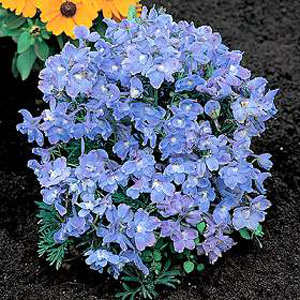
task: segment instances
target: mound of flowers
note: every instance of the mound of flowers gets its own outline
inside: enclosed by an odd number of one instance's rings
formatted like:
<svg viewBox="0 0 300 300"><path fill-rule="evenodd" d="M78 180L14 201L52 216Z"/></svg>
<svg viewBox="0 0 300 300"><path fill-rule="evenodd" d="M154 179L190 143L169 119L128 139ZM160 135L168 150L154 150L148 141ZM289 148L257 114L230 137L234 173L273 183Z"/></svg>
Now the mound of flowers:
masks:
<svg viewBox="0 0 300 300"><path fill-rule="evenodd" d="M272 165L269 154L256 154L250 149L252 137L261 135L265 129L265 122L277 113L273 101L278 90L267 90L267 80L261 77L252 78L249 70L241 66L242 52L237 50L231 51L222 42L221 35L207 26L196 27L187 21L174 22L171 16L160 10L143 8L142 16L120 21L106 20L107 28L105 39L83 27L74 29L80 45L67 44L60 54L47 59L45 70L41 71L39 87L49 107L35 118L26 110L20 111L25 121L17 126L19 131L28 135L29 142L36 142L39 147L33 149L33 153L39 156L39 160L30 160L28 165L34 171L41 186L43 202L39 203L40 233L39 253L58 266L68 257L84 255L87 265L101 273L105 271L117 279L121 274L125 290L119 295L125 298L140 294L145 297L156 296L155 285L165 284L173 287L181 265L186 272L201 271L207 256L212 264L236 243L232 237L236 231L246 238L262 236L262 222L271 203L265 196L264 181L271 175L268 171Z"/></svg>

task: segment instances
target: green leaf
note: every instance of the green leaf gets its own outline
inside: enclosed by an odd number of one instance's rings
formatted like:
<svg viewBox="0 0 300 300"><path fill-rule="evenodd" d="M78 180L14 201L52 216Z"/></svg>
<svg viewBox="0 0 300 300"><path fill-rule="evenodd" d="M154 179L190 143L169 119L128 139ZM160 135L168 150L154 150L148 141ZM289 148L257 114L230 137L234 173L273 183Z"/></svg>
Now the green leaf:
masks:
<svg viewBox="0 0 300 300"><path fill-rule="evenodd" d="M19 54L25 51L30 47L31 43L31 36L29 31L25 31L19 35L17 42L17 51Z"/></svg>
<svg viewBox="0 0 300 300"><path fill-rule="evenodd" d="M122 279L123 281L132 282L139 282L139 278L135 276L129 277L131 276L123 276Z"/></svg>
<svg viewBox="0 0 300 300"><path fill-rule="evenodd" d="M197 225L197 229L201 235L202 234L203 234L205 230L206 226L206 223L204 222L200 222L202 223L198 223Z"/></svg>
<svg viewBox="0 0 300 300"><path fill-rule="evenodd" d="M18 55L17 52L15 52L12 63L12 67L11 71L12 71L14 77L17 78L18 78L19 74L19 73L16 66L17 58Z"/></svg>
<svg viewBox="0 0 300 300"><path fill-rule="evenodd" d="M261 224L260 223L254 233L256 236L263 237L264 235L263 229Z"/></svg>
<svg viewBox="0 0 300 300"><path fill-rule="evenodd" d="M22 79L23 80L27 79L33 66L36 59L36 56L32 45L28 50L18 55L16 64L17 68L17 69L21 75Z"/></svg>
<svg viewBox="0 0 300 300"><path fill-rule="evenodd" d="M27 19L23 17L14 15L15 14L10 14L12 15L7 16L4 21L5 25L8 29L15 29L21 26L25 23Z"/></svg>
<svg viewBox="0 0 300 300"><path fill-rule="evenodd" d="M152 262L153 260L153 256L151 251L149 250L145 250L143 253L142 258L144 262Z"/></svg>
<svg viewBox="0 0 300 300"><path fill-rule="evenodd" d="M157 274L161 272L162 268L162 263L158 262L156 262L155 265L155 269L157 272L156 271Z"/></svg>
<svg viewBox="0 0 300 300"><path fill-rule="evenodd" d="M0 17L5 17L9 14L8 10L4 9L0 7Z"/></svg>
<svg viewBox="0 0 300 300"><path fill-rule="evenodd" d="M41 36L42 38L47 40L50 39L51 35L48 31L44 30L41 31Z"/></svg>
<svg viewBox="0 0 300 300"><path fill-rule="evenodd" d="M185 261L187 262L184 262L183 267L186 273L190 273L194 270L195 266L193 262L189 261Z"/></svg>
<svg viewBox="0 0 300 300"><path fill-rule="evenodd" d="M34 48L36 56L43 61L44 61L48 58L49 54L49 48L46 42L42 40L42 41L35 43Z"/></svg>
<svg viewBox="0 0 300 300"><path fill-rule="evenodd" d="M128 19L131 20L135 20L133 19L137 18L137 11L135 6L134 5L130 5L128 11Z"/></svg>
<svg viewBox="0 0 300 300"><path fill-rule="evenodd" d="M249 240L251 239L251 237L249 231L245 228L244 228L239 231L239 232L242 238Z"/></svg>
<svg viewBox="0 0 300 300"><path fill-rule="evenodd" d="M200 244L201 243L199 238L196 238L194 241L196 246Z"/></svg>
<svg viewBox="0 0 300 300"><path fill-rule="evenodd" d="M11 30L7 28L3 22L1 23L0 21L0 37L10 36L11 37L17 37L19 34L20 33L18 29L15 29Z"/></svg>
<svg viewBox="0 0 300 300"><path fill-rule="evenodd" d="M205 269L205 265L203 264L199 264L197 267L197 271L200 272L201 272Z"/></svg>
<svg viewBox="0 0 300 300"><path fill-rule="evenodd" d="M63 49L65 42L65 40L63 34L60 35L56 37L57 39L57 41L61 50Z"/></svg>
<svg viewBox="0 0 300 300"><path fill-rule="evenodd" d="M160 251L156 250L153 252L153 258L155 262L158 262L162 260L162 255Z"/></svg>
<svg viewBox="0 0 300 300"><path fill-rule="evenodd" d="M95 31L102 37L104 37L107 29L107 25L102 21L104 20L98 19L97 20L95 28Z"/></svg>

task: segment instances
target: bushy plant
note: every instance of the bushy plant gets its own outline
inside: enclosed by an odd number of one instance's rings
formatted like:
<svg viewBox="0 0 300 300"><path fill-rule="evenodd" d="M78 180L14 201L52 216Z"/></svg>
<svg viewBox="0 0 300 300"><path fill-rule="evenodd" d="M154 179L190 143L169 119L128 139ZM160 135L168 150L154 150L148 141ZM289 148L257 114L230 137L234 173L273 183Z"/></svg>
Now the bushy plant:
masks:
<svg viewBox="0 0 300 300"><path fill-rule="evenodd" d="M269 154L255 154L250 148L252 138L264 132L265 122L277 113L273 101L278 90L266 90L267 80L261 77L251 78L251 72L240 65L243 53L237 50L231 51L222 42L220 35L207 26L196 27L187 21L174 22L171 16L160 10L143 8L142 16L124 20L120 23L106 19L107 28L105 39L83 27L77 27L75 33L79 41L79 48L67 43L60 54L49 58L41 74L39 87L49 108L43 111L40 116L34 117L26 110L20 110L25 121L16 128L40 146L33 149L33 153L40 156L40 160L30 160L28 164L37 176L42 188L43 203L39 203L40 233L39 253L46 255L51 264L60 265L65 257L73 254L84 255L86 263L93 269L101 273L106 271L117 279L120 275L125 290L118 295L124 298L139 295L150 298L158 295L154 288L160 284L175 286L180 265L187 273L204 270L205 255L212 264L235 244L232 235L237 231L246 239L262 236L262 222L271 203L265 196L264 180L271 175L268 171L272 165Z"/></svg>

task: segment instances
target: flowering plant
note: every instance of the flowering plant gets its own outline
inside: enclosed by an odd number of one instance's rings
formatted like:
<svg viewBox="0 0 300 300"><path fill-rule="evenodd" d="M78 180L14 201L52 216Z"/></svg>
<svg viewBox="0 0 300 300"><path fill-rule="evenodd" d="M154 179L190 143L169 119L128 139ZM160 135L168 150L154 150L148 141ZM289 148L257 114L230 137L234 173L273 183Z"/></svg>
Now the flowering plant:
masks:
<svg viewBox="0 0 300 300"><path fill-rule="evenodd" d="M271 175L268 171L272 165L269 154L256 154L250 149L252 137L260 135L265 129L265 122L277 113L273 101L278 90L266 90L267 80L261 77L251 78L251 72L240 65L243 52L229 50L222 42L220 35L207 26L196 27L185 21L176 22L162 10L151 9L149 13L144 6L141 16L123 20L119 23L106 19L107 30L104 38L84 27L77 27L74 32L79 41L78 48L68 42L61 53L47 60L45 69L41 72L39 88L44 94L44 100L50 106L35 118L27 110L20 110L25 120L16 127L21 132L28 135L29 142L36 142L40 147L32 149L40 160L30 160L28 164L39 180L43 198L39 212L41 239L38 253L46 254L49 261L59 266L66 256L76 253L84 255L86 263L93 269L101 273L106 271L117 279L120 275L125 289L119 296L133 298L138 294L148 298L156 295L155 285L164 284L174 287L180 264L187 273L203 270L205 255L212 264L236 243L231 236L237 231L246 239L263 236L261 224L271 203L265 196L264 180Z"/></svg>
<svg viewBox="0 0 300 300"><path fill-rule="evenodd" d="M17 44L17 49L13 62L12 71L15 76L21 75L23 81L29 76L32 69L40 70L44 67L44 62L49 56L59 52L67 41L72 41L75 37L73 32L76 25L83 25L98 32L105 32L105 25L102 20L102 16L119 20L127 16L134 7L139 7L139 0L67 0L0 0L0 37L11 37Z"/></svg>

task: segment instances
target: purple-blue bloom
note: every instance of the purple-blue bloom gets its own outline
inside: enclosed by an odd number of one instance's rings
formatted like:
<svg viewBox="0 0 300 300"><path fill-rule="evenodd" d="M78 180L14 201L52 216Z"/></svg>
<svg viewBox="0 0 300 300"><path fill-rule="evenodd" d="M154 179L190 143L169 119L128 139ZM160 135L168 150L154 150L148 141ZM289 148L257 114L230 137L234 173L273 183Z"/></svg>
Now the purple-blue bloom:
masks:
<svg viewBox="0 0 300 300"><path fill-rule="evenodd" d="M198 234L197 230L190 228L182 228L181 231L177 232L177 233L171 236L171 238L173 242L174 248L176 252L181 253L185 250L183 249L193 250L195 247L195 240L198 236Z"/></svg>
<svg viewBox="0 0 300 300"><path fill-rule="evenodd" d="M147 247L153 246L155 243L155 236L153 231L159 227L160 223L160 221L155 217L149 216L149 214L141 209L140 209L135 213L133 221L129 223L129 226L126 232L128 236L134 239L136 247L139 251L142 251Z"/></svg>
<svg viewBox="0 0 300 300"><path fill-rule="evenodd" d="M265 210L271 206L271 205L270 201L265 198L266 197L262 195L256 197L250 201L250 205L248 206L244 206L236 208L233 213L233 219L232 221L234 226L236 230L239 230L245 227L252 230L256 230L259 223L263 221L264 221L266 213Z"/></svg>
<svg viewBox="0 0 300 300"><path fill-rule="evenodd" d="M39 128L39 124L41 120L41 117L33 118L31 114L27 110L23 109L18 112L22 114L22 115L24 119L23 123L17 125L17 130L21 132L23 134L27 134L28 136L28 142L32 142L36 141L39 146L43 146L44 142L44 138L43 134Z"/></svg>
<svg viewBox="0 0 300 300"><path fill-rule="evenodd" d="M123 251L129 250L127 248L133 249L134 247L130 239L126 233L128 227L130 222L132 222L134 214L130 209L130 207L124 204L120 204L117 208L114 206L107 210L105 216L110 225L104 226L100 226L97 231L97 235L103 238L103 245L114 243L118 243Z"/></svg>
<svg viewBox="0 0 300 300"><path fill-rule="evenodd" d="M205 80L199 76L197 75L191 75L182 79L177 80L175 84L175 88L176 92L187 91L191 91L195 89L198 86L205 84Z"/></svg>

